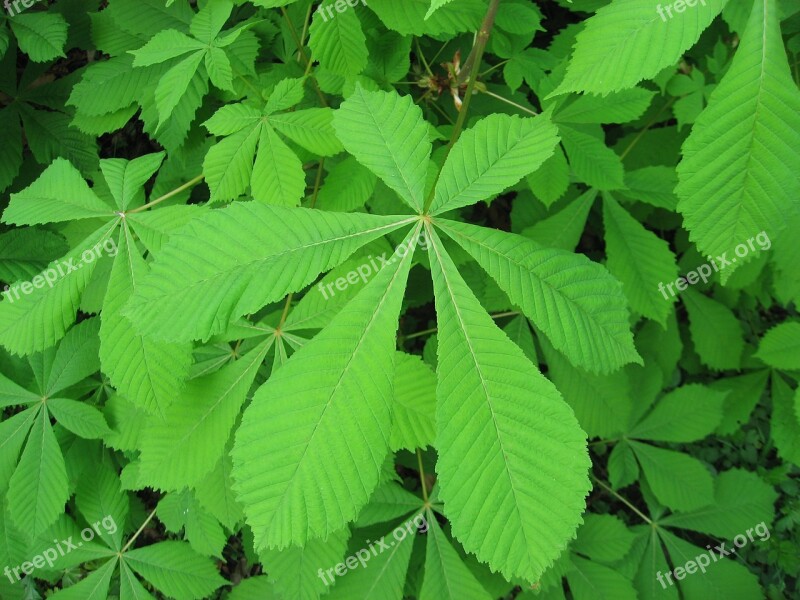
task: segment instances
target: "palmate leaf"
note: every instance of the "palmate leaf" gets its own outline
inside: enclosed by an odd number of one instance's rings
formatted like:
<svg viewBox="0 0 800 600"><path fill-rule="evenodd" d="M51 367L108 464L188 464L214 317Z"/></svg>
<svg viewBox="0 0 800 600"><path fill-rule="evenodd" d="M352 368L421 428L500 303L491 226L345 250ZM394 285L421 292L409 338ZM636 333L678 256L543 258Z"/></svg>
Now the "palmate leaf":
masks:
<svg viewBox="0 0 800 600"><path fill-rule="evenodd" d="M355 90L334 114L334 128L345 149L380 178L392 189L397 192L401 199L417 213L422 214L427 170L432 146L428 139L428 126L424 120L421 109L415 104L411 96L400 97L397 93L379 92L370 92L357 85Z"/></svg>
<svg viewBox="0 0 800 600"><path fill-rule="evenodd" d="M721 11L727 0L708 0L670 18L660 16L656 0L614 0L598 10L586 23L586 27L577 35L575 47L565 78L555 93L578 92L605 94L631 88L644 79L652 78L665 68L676 63L683 53L696 43L701 34Z"/></svg>
<svg viewBox="0 0 800 600"><path fill-rule="evenodd" d="M341 263L359 247L410 222L414 218L377 216L362 214L337 214L308 209L290 209L249 202L236 204L201 216L174 234L154 263L151 271L135 292L128 307L128 313L142 334L161 339L179 340L206 339L225 330L229 323L310 284L319 274Z"/></svg>
<svg viewBox="0 0 800 600"><path fill-rule="evenodd" d="M464 132L453 147L444 165L435 189L435 195L429 211L433 215L470 205L482 200L488 201L495 195L514 184L536 169L551 156L558 141L557 129L546 115L528 118L498 114L493 114L482 119L472 128Z"/></svg>
<svg viewBox="0 0 800 600"><path fill-rule="evenodd" d="M686 227L701 253L719 256L765 230L772 237L785 227L787 216L798 213L800 190L800 138L795 134L800 128L800 92L792 78L782 41L776 0L756 0L748 24L730 68L712 94L707 108L698 118L682 149L683 159L678 167L679 183L676 191L680 199L678 209L684 216ZM723 282L744 261L740 259L722 272Z"/></svg>
<svg viewBox="0 0 800 600"><path fill-rule="evenodd" d="M295 353L258 391L245 413L237 433L233 450L235 489L255 538L255 549L302 544L312 538L325 537L355 518L378 484L382 466L388 450L391 424L395 336L400 307L413 252L408 252L405 257L384 268L319 334ZM418 232L417 227L403 243L413 243ZM261 459L269 456L268 465Z"/></svg>
<svg viewBox="0 0 800 600"><path fill-rule="evenodd" d="M495 324L463 281L434 231L427 231L432 240L431 263L436 301L438 328L437 436L439 491L455 535L467 550L508 578L519 576L534 582L563 550L577 528L590 485L585 473L589 463L584 435L570 409L553 386ZM481 469L464 469L464 464L480 464Z"/></svg>
<svg viewBox="0 0 800 600"><path fill-rule="evenodd" d="M593 263L581 255L543 248L525 237L453 221L437 219L434 223L476 259L479 263L537 327L544 332L556 349L564 353L572 363L592 372L609 372L627 363L641 361L634 347L626 303L620 284L599 264Z"/></svg>

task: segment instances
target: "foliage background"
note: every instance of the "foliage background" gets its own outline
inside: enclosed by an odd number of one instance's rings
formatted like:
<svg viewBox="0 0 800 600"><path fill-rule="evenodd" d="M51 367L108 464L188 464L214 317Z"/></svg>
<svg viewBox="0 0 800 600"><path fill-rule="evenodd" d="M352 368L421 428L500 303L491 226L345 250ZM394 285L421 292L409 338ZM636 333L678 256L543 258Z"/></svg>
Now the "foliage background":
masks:
<svg viewBox="0 0 800 600"><path fill-rule="evenodd" d="M0 576L0 597L7 598L485 598L796 598L800 562L798 470L800 463L800 257L795 235L800 227L800 7L788 0L711 0L661 20L653 0L368 0L324 18L312 1L56 0L0 17L0 188L4 210L0 235L0 281L18 285L111 239L118 250L0 306L0 565L17 566L108 514L121 526L18 582ZM772 533L702 573L662 590L656 576L764 521ZM327 587L317 575L421 512L431 525ZM771 243L668 300L657 289L764 231ZM423 230L429 245L327 298L319 290L377 257L414 242ZM500 412L497 439L488 436L487 406ZM331 411L318 413L320 389L329 394Z"/></svg>

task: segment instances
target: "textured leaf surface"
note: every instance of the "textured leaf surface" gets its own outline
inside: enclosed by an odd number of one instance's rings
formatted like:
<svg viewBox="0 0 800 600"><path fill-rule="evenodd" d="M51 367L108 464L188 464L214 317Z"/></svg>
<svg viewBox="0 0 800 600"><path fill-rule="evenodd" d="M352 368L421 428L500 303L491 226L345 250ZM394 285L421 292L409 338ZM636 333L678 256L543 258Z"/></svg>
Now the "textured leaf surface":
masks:
<svg viewBox="0 0 800 600"><path fill-rule="evenodd" d="M545 333L556 349L564 353L576 365L593 372L609 372L628 362L637 362L641 360L636 352L628 323L627 304L620 285L604 268L580 255L542 248L527 238L503 232L452 221L437 220L436 225L474 257L535 325Z"/></svg>
<svg viewBox="0 0 800 600"><path fill-rule="evenodd" d="M776 0L757 0L731 66L711 96L708 108L700 115L682 149L683 159L678 168L679 184L676 190L680 199L678 209L684 215L685 225L702 254L720 255L764 231L773 237L785 226L787 215L798 212L797 200L800 195L800 137L794 134L800 129L800 91L792 79L781 36ZM736 265L731 265L722 277L732 272Z"/></svg>
<svg viewBox="0 0 800 600"><path fill-rule="evenodd" d="M235 489L254 534L256 549L302 544L311 538L324 537L341 528L356 516L377 485L389 444L396 326L412 253L408 253L405 258L384 269L314 338L300 349L256 393L242 420L233 449ZM269 465L262 462L263 456L270 456Z"/></svg>
<svg viewBox="0 0 800 600"><path fill-rule="evenodd" d="M421 109L415 105L411 96L402 97L395 92L369 92L358 85L352 95L344 102L334 116L334 127L346 150L379 177L392 189L416 212L422 213L427 168L431 152L431 145L428 139L428 127L423 118Z"/></svg>
<svg viewBox="0 0 800 600"><path fill-rule="evenodd" d="M547 117L523 118L499 114L494 114L481 119L476 126L464 132L453 147L443 168L435 189L435 196L430 208L431 214L437 214L472 204L481 200L487 201L535 170L551 156L558 141L557 129Z"/></svg>
<svg viewBox="0 0 800 600"><path fill-rule="evenodd" d="M342 262L359 247L409 222L399 217L328 213L307 209L295 210L253 203L240 203L202 216L174 234L133 296L128 311L134 323L144 335L176 340L205 339L224 330L232 320L254 312L268 303L280 300L289 292L298 291L313 281L318 274ZM232 239L236 240L236 246L229 245Z"/></svg>
<svg viewBox="0 0 800 600"><path fill-rule="evenodd" d="M589 463L585 447L585 438L570 408L565 404L555 388L497 327L461 278L438 238L434 237L431 258L439 329L438 340L437 436L439 491L457 539L471 552L508 577L519 576L534 582L565 547L580 521L584 496L590 487L585 473ZM464 464L482 464L482 469L463 469Z"/></svg>
<svg viewBox="0 0 800 600"><path fill-rule="evenodd" d="M588 92L598 94L606 94L632 87L644 79L652 78L665 68L677 62L684 52L696 43L702 33L723 8L726 0L708 0L680 14L673 14L671 18L660 15L654 0L614 0L601 8L588 21L584 30L578 34L573 55L563 82L557 92Z"/></svg>

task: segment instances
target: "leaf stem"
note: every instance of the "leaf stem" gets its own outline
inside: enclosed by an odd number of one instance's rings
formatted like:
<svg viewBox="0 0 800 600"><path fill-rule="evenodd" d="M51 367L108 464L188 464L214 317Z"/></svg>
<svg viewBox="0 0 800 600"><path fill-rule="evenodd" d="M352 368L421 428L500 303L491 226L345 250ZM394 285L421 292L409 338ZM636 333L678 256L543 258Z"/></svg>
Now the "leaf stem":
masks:
<svg viewBox="0 0 800 600"><path fill-rule="evenodd" d="M630 502L619 494L608 485L590 473L590 477L606 491L615 497L651 526L654 525L653 521L645 515Z"/></svg>
<svg viewBox="0 0 800 600"><path fill-rule="evenodd" d="M483 94L484 93L494 98L517 108L518 109L534 116L538 116L538 113L523 106L504 97L494 93L488 90L483 90Z"/></svg>
<svg viewBox="0 0 800 600"><path fill-rule="evenodd" d="M422 460L422 456L421 452L418 447L416 450L417 459L422 490L423 499L426 505L430 504L429 503L427 488L425 478L425 473Z"/></svg>
<svg viewBox="0 0 800 600"><path fill-rule="evenodd" d="M130 547L135 541L155 515L158 508L154 508L146 519L139 528L130 539L120 552L120 554L124 554Z"/></svg>
<svg viewBox="0 0 800 600"><path fill-rule="evenodd" d="M175 189L138 208L128 211L128 214L133 214L141 212L171 198L180 193L192 187L204 179L204 175L201 174Z"/></svg>

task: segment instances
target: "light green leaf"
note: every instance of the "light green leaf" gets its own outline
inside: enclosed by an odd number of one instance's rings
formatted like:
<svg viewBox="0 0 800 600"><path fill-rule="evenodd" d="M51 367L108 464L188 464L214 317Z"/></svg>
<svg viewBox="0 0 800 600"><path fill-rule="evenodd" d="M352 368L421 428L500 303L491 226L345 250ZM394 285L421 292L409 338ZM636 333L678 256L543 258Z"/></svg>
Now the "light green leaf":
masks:
<svg viewBox="0 0 800 600"><path fill-rule="evenodd" d="M267 120L275 129L303 148L315 154L322 156L333 156L343 150L342 144L337 138L333 126L334 112L328 108L313 108L269 116Z"/></svg>
<svg viewBox="0 0 800 600"><path fill-rule="evenodd" d="M574 569L567 572L566 576L569 587L575 600L636 600L638 596L631 582L627 579L617 570L573 555L570 559Z"/></svg>
<svg viewBox="0 0 800 600"><path fill-rule="evenodd" d="M218 573L216 566L211 560L196 553L185 543L174 541L167 541L129 551L123 557L124 562L150 582L162 593L180 600L200 600L207 597L221 586L227 583Z"/></svg>
<svg viewBox="0 0 800 600"><path fill-rule="evenodd" d="M130 320L122 313L122 309L148 272L148 267L138 251L127 223L124 223L119 240L117 257L112 268L101 314L100 341L99 353L104 372L118 389L132 404L146 412L162 415L164 411L175 399L182 387L192 361L190 345L153 340L136 332Z"/></svg>
<svg viewBox="0 0 800 600"><path fill-rule="evenodd" d="M599 190L612 190L624 188L624 172L622 162L618 155L605 144L603 130L597 125L579 125L571 126L561 125L558 129L572 171L577 179Z"/></svg>
<svg viewBox="0 0 800 600"><path fill-rule="evenodd" d="M33 183L23 190L11 195L11 200L3 215L3 222L18 225L32 225L98 217L112 218L113 214L111 207L102 202L86 183L79 171L63 158L57 158Z"/></svg>
<svg viewBox="0 0 800 600"><path fill-rule="evenodd" d="M638 87L605 96L587 95L578 96L571 102L558 109L553 118L555 122L576 123L625 123L636 120L642 116L650 104L656 92Z"/></svg>
<svg viewBox="0 0 800 600"><path fill-rule="evenodd" d="M160 129L173 113L183 97L185 97L192 81L197 74L197 70L205 55L205 51L197 51L183 59L163 75L155 89L155 100L158 113Z"/></svg>
<svg viewBox="0 0 800 600"><path fill-rule="evenodd" d="M612 562L620 560L630 551L636 536L630 531L622 520L612 514L601 514L587 513L584 517L584 523L578 531L577 538L572 545L572 550L593 560L601 562Z"/></svg>
<svg viewBox="0 0 800 600"><path fill-rule="evenodd" d="M222 457L233 426L245 401L257 373L272 342L271 338L244 357L214 373L189 381L182 393L166 410L163 419L159 417L152 418L140 441L141 457L139 472L141 481L152 487L167 491L178 491L185 487L193 487L212 471Z"/></svg>
<svg viewBox="0 0 800 600"><path fill-rule="evenodd" d="M410 218L331 213L308 209L291 209L250 202L237 204L201 216L173 235L156 260L151 271L134 293L128 309L134 323L145 335L174 340L206 339L225 330L230 322L244 315L253 313L268 303L277 301L313 282L319 274L341 263L359 247L410 222ZM185 263L189 253L194 257L190 266ZM236 239L236 246L230 246L230 239ZM217 248L230 248L222 254Z"/></svg>
<svg viewBox="0 0 800 600"><path fill-rule="evenodd" d="M683 159L678 167L679 183L676 191L680 199L678 209L684 216L685 226L703 254L717 256L725 252L732 253L737 245L744 244L764 230L772 237L785 227L787 216L798 213L797 200L800 195L800 137L793 134L800 129L800 91L792 78L782 40L775 0L755 0L751 16L730 68L712 94L707 108L698 118L682 148ZM723 282L743 261L741 257L723 272ZM749 259L759 250L745 254Z"/></svg>
<svg viewBox="0 0 800 600"><path fill-rule="evenodd" d="M428 126L423 118L421 109L415 104L411 96L402 97L395 92L370 92L357 85L353 93L334 114L334 128L345 149L380 178L392 189L416 212L422 214L427 170L432 146L428 140Z"/></svg>
<svg viewBox="0 0 800 600"><path fill-rule="evenodd" d="M59 423L67 429L77 435L86 439L100 439L105 435L111 432L101 412L89 405L84 403L62 398L52 398L47 401L48 408Z"/></svg>
<svg viewBox="0 0 800 600"><path fill-rule="evenodd" d="M35 538L53 524L62 512L69 497L68 483L66 469L62 453L49 421L49 412L45 409L40 409L27 441L16 470L10 479L7 497L10 514L15 525L30 538Z"/></svg>
<svg viewBox="0 0 800 600"><path fill-rule="evenodd" d="M269 204L290 207L298 205L305 192L305 176L301 161L281 139L269 125L264 125L261 129L258 153L253 168L251 183L252 196L255 200Z"/></svg>
<svg viewBox="0 0 800 600"><path fill-rule="evenodd" d="M87 577L71 586L60 590L51 597L56 600L107 600L112 576L113 576L118 559L114 558L107 561L101 566L89 574Z"/></svg>
<svg viewBox="0 0 800 600"><path fill-rule="evenodd" d="M556 250L543 249L534 242L524 237L482 227L438 219L434 223L475 258L525 314L572 363L592 372L610 372L626 363L641 361L633 345L633 337L628 324L628 312L621 286L603 267L579 255Z"/></svg>
<svg viewBox="0 0 800 600"><path fill-rule="evenodd" d="M235 491L244 508L248 523L254 532L256 549L304 544L308 539L327 536L355 518L378 484L382 466L388 450L391 423L395 336L400 307L413 252L408 252L404 258L385 268L314 338L297 351L258 391L245 413L233 448ZM276 468L264 469L258 457L269 456ZM320 500L312 504L305 500L312 495ZM416 230L406 240L416 240Z"/></svg>
<svg viewBox="0 0 800 600"><path fill-rule="evenodd" d="M427 521L428 525L424 574L419 596L419 600L460 600L468 598L472 600L491 600L491 597L478 581L450 543L435 518L431 511L427 511Z"/></svg>
<svg viewBox="0 0 800 600"><path fill-rule="evenodd" d="M551 156L558 141L557 129L544 114L534 118L525 118L500 114L492 114L482 119L471 129L464 131L448 156L436 185L434 198L429 211L433 215L470 205L482 200L487 201L535 170Z"/></svg>
<svg viewBox="0 0 800 600"><path fill-rule="evenodd" d="M437 436L439 491L456 536L467 550L509 578L519 576L534 582L562 551L579 524L589 483L585 473L589 464L584 436L570 408L564 402L555 388L498 328L463 281L435 233L427 231L432 239L431 263L439 328L438 339ZM464 464L482 464L482 469L464 469Z"/></svg>
<svg viewBox="0 0 800 600"><path fill-rule="evenodd" d="M100 161L100 167L118 208L122 211L126 211L130 208L135 208L143 198L144 185L160 167L166 155L162 152L152 154L148 154L130 161L122 159L107 159Z"/></svg>
<svg viewBox="0 0 800 600"><path fill-rule="evenodd" d="M395 357L394 404L394 416L390 438L390 447L393 452L403 448L413 451L417 447L424 448L434 443L435 435L436 375L419 356L398 352Z"/></svg>
<svg viewBox="0 0 800 600"><path fill-rule="evenodd" d="M651 0L614 0L601 8L587 21L584 29L577 35L575 47L565 78L556 93L561 94L572 91L606 94L632 87L642 80L654 77L665 68L675 64L685 52L697 42L701 35L723 8L726 0L705 0L702 4L689 8L685 14L673 14L671 18Z"/></svg>
<svg viewBox="0 0 800 600"><path fill-rule="evenodd" d="M129 52L134 56L133 65L136 69L164 62L178 57L188 53L204 50L204 44L174 29L164 29L153 35L145 45L138 49Z"/></svg>
<svg viewBox="0 0 800 600"><path fill-rule="evenodd" d="M321 66L333 73L344 76L354 76L359 74L366 68L368 60L368 53L366 43L366 38L362 30L361 23L352 5L342 12L334 11L334 17L330 18L327 8L340 4L334 0L325 0L315 12L309 32L310 37L308 42L312 52L313 59L319 61Z"/></svg>

